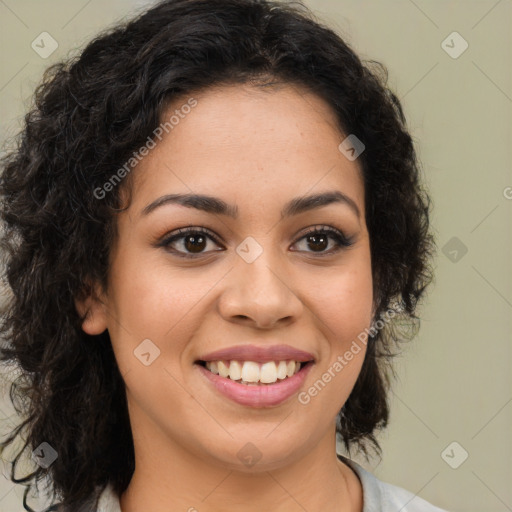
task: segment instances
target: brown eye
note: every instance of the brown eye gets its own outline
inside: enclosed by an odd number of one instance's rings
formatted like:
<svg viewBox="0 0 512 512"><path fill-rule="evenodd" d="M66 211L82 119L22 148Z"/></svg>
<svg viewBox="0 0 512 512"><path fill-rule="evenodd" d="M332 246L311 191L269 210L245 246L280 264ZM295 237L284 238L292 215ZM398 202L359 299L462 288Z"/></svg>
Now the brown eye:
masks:
<svg viewBox="0 0 512 512"><path fill-rule="evenodd" d="M326 249L328 245L329 236L323 234L318 234L308 235L306 238L309 247L315 251L322 251Z"/></svg>
<svg viewBox="0 0 512 512"><path fill-rule="evenodd" d="M206 246L206 239L203 235L191 234L183 237L184 242L183 243L184 247L189 251L194 253L203 251Z"/></svg>
<svg viewBox="0 0 512 512"><path fill-rule="evenodd" d="M212 241L214 245L220 245L217 241L215 237L204 229L198 229L182 228L171 234L158 243L156 246L163 247L179 257L192 258L206 254L213 251L205 249L208 247L208 242ZM214 249L215 251L220 249Z"/></svg>
<svg viewBox="0 0 512 512"><path fill-rule="evenodd" d="M339 251L343 247L347 247L353 244L353 240L351 238L347 238L343 233L335 229L328 227L316 227L304 235L299 241L305 240L308 250L304 252L318 253L319 256L332 254ZM329 245L329 240L334 240L334 244L329 251L325 251Z"/></svg>

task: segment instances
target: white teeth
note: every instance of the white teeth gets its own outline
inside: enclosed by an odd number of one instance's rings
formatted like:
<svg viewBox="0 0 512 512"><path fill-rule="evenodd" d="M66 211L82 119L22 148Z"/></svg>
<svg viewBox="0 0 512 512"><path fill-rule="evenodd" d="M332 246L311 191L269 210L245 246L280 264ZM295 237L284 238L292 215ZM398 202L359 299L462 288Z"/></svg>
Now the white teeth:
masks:
<svg viewBox="0 0 512 512"><path fill-rule="evenodd" d="M299 371L301 367L301 363L293 360L285 361L270 361L261 364L253 361L239 361L233 360L231 361L210 361L206 362L206 368L213 373L218 374L222 377L250 385L271 384L292 376Z"/></svg>
<svg viewBox="0 0 512 512"><path fill-rule="evenodd" d="M245 361L243 364L241 376L242 380L248 382L252 382L257 383L260 379L260 373L259 364L255 362L249 361Z"/></svg>
<svg viewBox="0 0 512 512"><path fill-rule="evenodd" d="M283 379L287 377L287 366L286 361L280 361L277 367L277 378L279 379Z"/></svg>
<svg viewBox="0 0 512 512"><path fill-rule="evenodd" d="M260 376L259 380L263 383L273 383L277 381L277 372L275 362L272 361L262 364L260 372Z"/></svg>
<svg viewBox="0 0 512 512"><path fill-rule="evenodd" d="M225 378L229 376L229 368L225 363L224 361L218 361L218 368L219 374L221 377L225 377Z"/></svg>
<svg viewBox="0 0 512 512"><path fill-rule="evenodd" d="M233 380L240 380L242 377L242 367L241 365L238 361L234 360L230 362L229 371L229 378Z"/></svg>

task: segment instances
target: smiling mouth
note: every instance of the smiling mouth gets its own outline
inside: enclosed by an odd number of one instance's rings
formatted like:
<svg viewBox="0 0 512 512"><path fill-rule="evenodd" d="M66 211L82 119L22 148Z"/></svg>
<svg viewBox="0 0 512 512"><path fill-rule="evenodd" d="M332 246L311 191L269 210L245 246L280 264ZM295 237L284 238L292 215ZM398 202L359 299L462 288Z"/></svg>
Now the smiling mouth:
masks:
<svg viewBox="0 0 512 512"><path fill-rule="evenodd" d="M204 361L200 360L195 362L214 374L232 381L249 386L267 386L284 381L292 377L303 369L306 365L312 365L314 361L308 361L302 362L291 360L271 361L260 363L253 361L222 360L216 361Z"/></svg>

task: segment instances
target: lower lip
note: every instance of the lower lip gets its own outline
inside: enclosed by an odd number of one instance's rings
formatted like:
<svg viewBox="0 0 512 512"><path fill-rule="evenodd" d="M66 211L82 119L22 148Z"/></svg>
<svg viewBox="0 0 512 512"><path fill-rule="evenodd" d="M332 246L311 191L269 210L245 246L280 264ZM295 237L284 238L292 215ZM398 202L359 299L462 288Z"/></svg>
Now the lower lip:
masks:
<svg viewBox="0 0 512 512"><path fill-rule="evenodd" d="M245 385L211 372L201 365L196 364L200 371L208 380L221 394L242 405L253 407L264 407L275 406L280 404L295 394L300 388L314 363L309 361L301 370L292 376L273 384L266 384L254 386Z"/></svg>

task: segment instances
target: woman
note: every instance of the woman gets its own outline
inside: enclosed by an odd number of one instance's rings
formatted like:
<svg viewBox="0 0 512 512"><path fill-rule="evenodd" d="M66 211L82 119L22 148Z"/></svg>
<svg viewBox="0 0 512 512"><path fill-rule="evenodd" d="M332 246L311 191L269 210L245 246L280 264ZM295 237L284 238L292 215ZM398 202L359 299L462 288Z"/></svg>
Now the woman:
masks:
<svg viewBox="0 0 512 512"><path fill-rule="evenodd" d="M429 228L429 199L420 182L418 162L399 101L376 71L369 70L339 36L315 20L304 6L256 0L165 0L134 20L99 35L75 60L50 67L36 94L36 105L26 118L18 149L4 157L1 183L6 279L13 291L2 326L8 342L2 360L17 364L22 372L11 394L25 420L3 444L4 448L24 429L36 471L21 479L13 477L21 451L13 462L12 481L27 482L50 478L57 503L48 510L93 510L102 512L251 510L296 511L441 511L403 489L381 482L355 462L336 452L336 439L348 449L380 451L375 434L388 423L389 363L397 343L411 337L411 331L398 328L417 319L416 307L432 277L430 262L435 247Z"/></svg>

